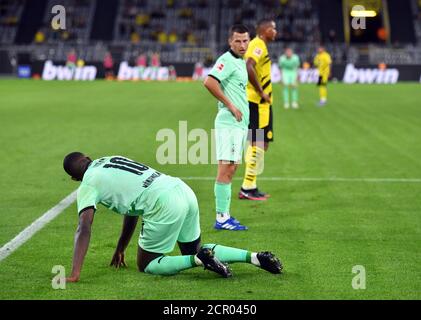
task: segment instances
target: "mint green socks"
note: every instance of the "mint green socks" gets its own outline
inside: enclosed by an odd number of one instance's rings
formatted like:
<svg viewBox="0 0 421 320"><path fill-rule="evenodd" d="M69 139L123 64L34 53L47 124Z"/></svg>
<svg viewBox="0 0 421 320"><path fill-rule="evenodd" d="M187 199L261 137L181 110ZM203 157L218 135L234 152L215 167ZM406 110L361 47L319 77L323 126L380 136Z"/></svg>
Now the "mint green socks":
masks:
<svg viewBox="0 0 421 320"><path fill-rule="evenodd" d="M284 104L287 105L289 105L289 90L288 86L284 86L283 91Z"/></svg>
<svg viewBox="0 0 421 320"><path fill-rule="evenodd" d="M225 184L217 182L215 182L214 191L216 202L216 212L221 214L228 213L229 213L230 209L231 195L231 183L229 184Z"/></svg>
<svg viewBox="0 0 421 320"><path fill-rule="evenodd" d="M292 87L292 101L296 103L298 103L298 89L296 87Z"/></svg>
<svg viewBox="0 0 421 320"><path fill-rule="evenodd" d="M183 270L189 269L201 265L200 260L194 255L186 255L184 256L162 256L155 259L148 264L145 270L146 273L157 275L174 275ZM204 244L203 247L213 250L215 257L222 262L228 263L241 262L250 263L256 265L260 265L256 257L256 253L253 253L246 250L229 247L213 244Z"/></svg>
<svg viewBox="0 0 421 320"><path fill-rule="evenodd" d="M183 270L192 268L197 266L194 259L194 255L187 255L185 256L165 256L159 257L150 262L146 267L145 272L156 275L173 275Z"/></svg>
<svg viewBox="0 0 421 320"><path fill-rule="evenodd" d="M205 244L201 247L205 247L210 249L214 251L215 257L218 259L222 262L230 263L235 262L244 262L251 263L251 252L245 250L213 244Z"/></svg>

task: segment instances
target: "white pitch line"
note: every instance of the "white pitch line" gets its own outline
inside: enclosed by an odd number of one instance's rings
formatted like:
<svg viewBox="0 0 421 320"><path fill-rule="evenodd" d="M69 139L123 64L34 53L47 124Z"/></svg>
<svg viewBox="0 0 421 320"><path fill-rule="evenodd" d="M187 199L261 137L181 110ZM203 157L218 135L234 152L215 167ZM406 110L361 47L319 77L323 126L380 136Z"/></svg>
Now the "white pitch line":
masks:
<svg viewBox="0 0 421 320"><path fill-rule="evenodd" d="M76 197L77 191L74 191L55 206L46 212L39 218L21 232L13 239L0 248L0 261L4 260L8 256L12 253L33 236L37 232L40 230L47 224L55 218L75 201Z"/></svg>
<svg viewBox="0 0 421 320"><path fill-rule="evenodd" d="M357 182L380 183L421 183L421 178L342 178L338 177L324 178L316 178L294 177L258 177L258 180L263 181L285 181L308 182ZM215 177L197 177L192 176L190 177L182 177L179 179L192 181L195 180L201 180L205 181L210 180L215 180ZM243 178L239 177L235 177L234 180L243 180Z"/></svg>

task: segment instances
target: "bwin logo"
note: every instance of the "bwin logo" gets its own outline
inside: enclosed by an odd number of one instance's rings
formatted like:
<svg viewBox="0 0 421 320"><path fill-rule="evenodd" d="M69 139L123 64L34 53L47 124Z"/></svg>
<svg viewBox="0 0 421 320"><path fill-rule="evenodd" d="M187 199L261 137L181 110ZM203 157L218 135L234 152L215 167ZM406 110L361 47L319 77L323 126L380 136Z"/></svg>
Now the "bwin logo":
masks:
<svg viewBox="0 0 421 320"><path fill-rule="evenodd" d="M95 80L97 72L97 67L93 66L78 67L73 69L66 66L55 66L52 61L48 60L44 63L44 68L42 74L42 79L48 81L57 79L58 80L79 80L90 81Z"/></svg>
<svg viewBox="0 0 421 320"><path fill-rule="evenodd" d="M348 64L346 68L343 80L344 83L367 83L371 84L375 83L380 84L394 84L398 81L399 77L399 71L396 69L386 69L372 68L374 69L366 68L368 69L362 68L355 68L353 64Z"/></svg>

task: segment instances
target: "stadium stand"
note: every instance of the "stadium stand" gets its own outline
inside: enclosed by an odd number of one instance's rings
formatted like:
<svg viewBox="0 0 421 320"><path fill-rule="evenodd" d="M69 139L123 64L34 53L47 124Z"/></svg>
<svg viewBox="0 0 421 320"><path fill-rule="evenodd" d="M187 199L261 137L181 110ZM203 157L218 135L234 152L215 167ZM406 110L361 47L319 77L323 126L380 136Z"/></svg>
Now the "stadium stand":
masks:
<svg viewBox="0 0 421 320"><path fill-rule="evenodd" d="M23 10L24 4L24 0L0 0L0 43L13 43L16 36L18 24L21 18Z"/></svg>
<svg viewBox="0 0 421 320"><path fill-rule="evenodd" d="M46 13L44 13L43 24L40 30L45 36L45 42L51 44L60 41L82 44L88 43L92 24L88 22L93 20L94 6L94 2L87 0L66 0L60 1L60 4L66 8L66 30L53 30L51 27L51 8L58 2L54 0L48 0Z"/></svg>
<svg viewBox="0 0 421 320"><path fill-rule="evenodd" d="M343 38L343 23L339 23L342 15L340 1L336 7L323 0L263 0L258 2L251 0L111 0L105 3L98 0L64 0L60 2L66 9L66 30L52 30L51 24L53 0L38 0L35 9L33 1L17 0L0 0L0 50L7 53L10 59L25 56L34 61L40 61L48 59L55 61L66 61L69 52L75 50L78 58L88 61L102 62L106 52L111 52L114 59L134 62L140 54L144 53L150 57L153 52L159 52L161 60L165 63L197 63L211 64L214 58L227 48L226 37L229 26L234 23L244 23L253 30L258 19L270 17L277 20L278 35L276 41L270 44L270 51L275 59L286 46L292 47L298 54L302 61L311 61L321 40L332 55L334 63L349 63L376 64L382 62L389 64L421 64L421 0L407 0L412 17L405 26L399 26L395 21L403 17L392 17L394 28L413 27L415 40L387 43L347 44ZM339 17L335 25L326 16L326 12ZM336 13L331 13L322 6L331 6ZM394 32L394 37L400 33Z"/></svg>
<svg viewBox="0 0 421 320"><path fill-rule="evenodd" d="M414 24L417 41L417 43L421 43L421 0L413 0L412 3L413 16L414 20Z"/></svg>

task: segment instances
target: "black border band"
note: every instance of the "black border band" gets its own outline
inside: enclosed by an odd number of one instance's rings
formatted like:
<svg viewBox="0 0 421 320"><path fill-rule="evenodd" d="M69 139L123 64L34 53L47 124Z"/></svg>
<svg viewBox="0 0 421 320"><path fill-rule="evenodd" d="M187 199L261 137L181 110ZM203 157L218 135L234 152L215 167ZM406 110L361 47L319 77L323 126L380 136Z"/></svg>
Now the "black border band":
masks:
<svg viewBox="0 0 421 320"><path fill-rule="evenodd" d="M211 74L208 75L208 76L213 78L219 82L220 84L221 82L218 78Z"/></svg>
<svg viewBox="0 0 421 320"><path fill-rule="evenodd" d="M81 210L80 209L79 216L85 211L89 209L93 209L95 213L96 209L94 206L90 206L85 208Z"/></svg>

